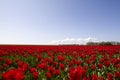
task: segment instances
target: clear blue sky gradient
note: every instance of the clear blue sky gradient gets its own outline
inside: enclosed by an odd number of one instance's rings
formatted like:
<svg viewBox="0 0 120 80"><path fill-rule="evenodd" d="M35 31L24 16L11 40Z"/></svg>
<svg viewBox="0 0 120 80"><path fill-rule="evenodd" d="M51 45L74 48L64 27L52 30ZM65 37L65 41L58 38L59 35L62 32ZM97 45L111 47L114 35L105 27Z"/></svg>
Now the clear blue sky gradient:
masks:
<svg viewBox="0 0 120 80"><path fill-rule="evenodd" d="M120 41L120 0L0 0L0 43L45 43L49 42L53 40L59 40L63 39L67 37L76 38L84 38L91 37L96 38L100 40L115 41Z"/></svg>

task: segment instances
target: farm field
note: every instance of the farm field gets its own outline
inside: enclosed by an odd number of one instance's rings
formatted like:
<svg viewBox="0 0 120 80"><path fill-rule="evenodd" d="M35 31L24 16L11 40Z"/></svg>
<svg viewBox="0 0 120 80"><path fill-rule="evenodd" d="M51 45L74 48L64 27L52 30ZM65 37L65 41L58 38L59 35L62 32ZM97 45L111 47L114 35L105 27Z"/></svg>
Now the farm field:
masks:
<svg viewBox="0 0 120 80"><path fill-rule="evenodd" d="M40 45L42 46L36 45L0 45L0 80L120 80L120 46L85 46L73 45L75 46L69 45L58 45L60 46L52 45Z"/></svg>

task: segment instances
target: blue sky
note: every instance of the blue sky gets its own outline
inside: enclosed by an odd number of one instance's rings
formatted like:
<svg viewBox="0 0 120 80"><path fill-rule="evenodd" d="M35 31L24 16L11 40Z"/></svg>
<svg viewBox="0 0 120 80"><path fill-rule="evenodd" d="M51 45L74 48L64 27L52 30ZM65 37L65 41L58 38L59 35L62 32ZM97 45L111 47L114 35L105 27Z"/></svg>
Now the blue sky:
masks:
<svg viewBox="0 0 120 80"><path fill-rule="evenodd" d="M77 39L81 38L85 39L89 37L95 38L99 40L106 41L120 41L120 0L0 0L0 44L15 44L13 43L23 44L27 43L28 44L33 44L50 43L48 42L59 40L63 40L67 37Z"/></svg>

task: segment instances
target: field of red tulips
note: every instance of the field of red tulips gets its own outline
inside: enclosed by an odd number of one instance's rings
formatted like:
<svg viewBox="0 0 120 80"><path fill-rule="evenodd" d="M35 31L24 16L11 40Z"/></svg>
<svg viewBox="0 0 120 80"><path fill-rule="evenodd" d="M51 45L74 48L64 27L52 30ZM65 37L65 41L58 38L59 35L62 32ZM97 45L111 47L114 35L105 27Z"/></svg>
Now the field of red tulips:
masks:
<svg viewBox="0 0 120 80"><path fill-rule="evenodd" d="M0 48L0 80L120 80L120 46L76 46L78 45L72 46L68 45L51 46L23 45L1 45Z"/></svg>

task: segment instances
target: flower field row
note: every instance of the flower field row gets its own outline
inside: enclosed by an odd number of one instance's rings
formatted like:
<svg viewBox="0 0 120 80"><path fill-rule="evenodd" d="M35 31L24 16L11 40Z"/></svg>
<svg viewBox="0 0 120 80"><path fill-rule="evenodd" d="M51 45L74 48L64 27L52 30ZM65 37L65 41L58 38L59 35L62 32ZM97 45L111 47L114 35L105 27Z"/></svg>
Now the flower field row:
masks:
<svg viewBox="0 0 120 80"><path fill-rule="evenodd" d="M120 80L120 46L61 46L16 46L8 46L3 45L1 46L0 47L0 80Z"/></svg>

